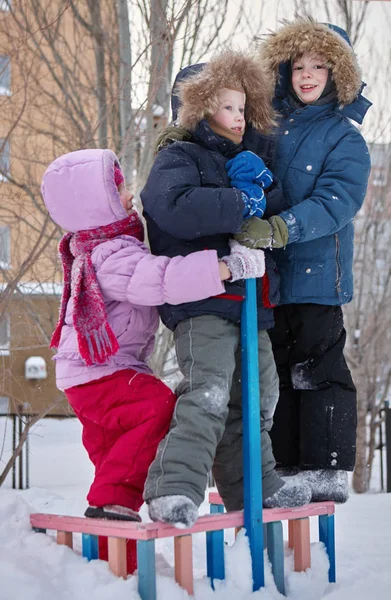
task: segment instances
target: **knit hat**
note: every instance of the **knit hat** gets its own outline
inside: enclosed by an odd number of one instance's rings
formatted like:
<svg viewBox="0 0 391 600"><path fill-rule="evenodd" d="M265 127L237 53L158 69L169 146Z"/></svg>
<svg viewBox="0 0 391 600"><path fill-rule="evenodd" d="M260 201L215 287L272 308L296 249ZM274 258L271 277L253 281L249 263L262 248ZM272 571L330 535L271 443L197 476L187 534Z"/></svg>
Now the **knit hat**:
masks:
<svg viewBox="0 0 391 600"><path fill-rule="evenodd" d="M116 165L114 167L114 180L117 187L118 188L124 181L124 176L120 167Z"/></svg>

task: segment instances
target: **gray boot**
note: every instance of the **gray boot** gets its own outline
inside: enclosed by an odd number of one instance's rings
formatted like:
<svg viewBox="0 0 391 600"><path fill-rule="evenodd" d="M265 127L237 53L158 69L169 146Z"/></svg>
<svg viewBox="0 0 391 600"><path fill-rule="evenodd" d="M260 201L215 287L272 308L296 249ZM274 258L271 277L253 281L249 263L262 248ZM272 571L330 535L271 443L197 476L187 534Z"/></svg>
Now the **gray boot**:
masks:
<svg viewBox="0 0 391 600"><path fill-rule="evenodd" d="M311 502L311 488L305 483L297 479L295 475L287 478L283 478L285 482L283 486L277 490L274 494L269 497L264 499L263 504L264 508L289 508L301 506Z"/></svg>
<svg viewBox="0 0 391 600"><path fill-rule="evenodd" d="M349 494L348 489L348 476L347 471L326 469L319 470L304 470L299 472L295 477L304 484L308 485L311 489L312 493L312 502L316 502L333 501L337 503L345 503L348 499Z"/></svg>
<svg viewBox="0 0 391 600"><path fill-rule="evenodd" d="M168 495L151 499L148 503L148 510L150 518L154 521L159 521L167 523L180 529L191 528L195 523L198 517L198 508L192 500L183 495Z"/></svg>

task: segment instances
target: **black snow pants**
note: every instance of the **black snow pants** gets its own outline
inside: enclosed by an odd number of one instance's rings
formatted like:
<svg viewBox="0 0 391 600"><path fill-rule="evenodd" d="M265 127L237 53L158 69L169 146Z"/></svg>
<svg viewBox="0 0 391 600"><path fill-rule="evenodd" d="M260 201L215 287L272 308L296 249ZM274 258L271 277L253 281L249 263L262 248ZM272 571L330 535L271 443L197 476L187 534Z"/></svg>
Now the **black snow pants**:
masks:
<svg viewBox="0 0 391 600"><path fill-rule="evenodd" d="M312 304L282 305L275 309L275 327L269 331L280 382L280 393L271 434L274 453L278 468L297 466L301 469L330 469L353 470L355 461L357 415L355 387L343 353L346 338L341 307Z"/></svg>

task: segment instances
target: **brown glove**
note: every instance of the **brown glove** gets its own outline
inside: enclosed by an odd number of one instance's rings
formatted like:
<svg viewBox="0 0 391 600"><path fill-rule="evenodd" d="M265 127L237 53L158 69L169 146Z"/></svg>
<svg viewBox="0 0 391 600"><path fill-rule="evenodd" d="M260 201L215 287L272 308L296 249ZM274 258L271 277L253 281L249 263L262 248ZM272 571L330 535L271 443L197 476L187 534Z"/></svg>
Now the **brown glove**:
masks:
<svg viewBox="0 0 391 600"><path fill-rule="evenodd" d="M281 248L287 246L289 235L286 223L280 216L274 216L267 220L263 220L256 217L253 217L244 221L240 231L233 237L242 244L250 248Z"/></svg>

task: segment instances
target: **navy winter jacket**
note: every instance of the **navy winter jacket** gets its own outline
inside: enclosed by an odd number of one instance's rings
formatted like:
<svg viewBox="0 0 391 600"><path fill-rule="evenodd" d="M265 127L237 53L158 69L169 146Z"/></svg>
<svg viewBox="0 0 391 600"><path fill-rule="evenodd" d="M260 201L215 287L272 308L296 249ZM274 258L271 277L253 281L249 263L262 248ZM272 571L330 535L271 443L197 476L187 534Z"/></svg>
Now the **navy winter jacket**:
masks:
<svg viewBox="0 0 391 600"><path fill-rule="evenodd" d="M225 167L227 161L241 151L243 147L215 134L206 121L201 121L190 142L175 142L158 153L145 186L141 194L151 250L154 254L171 256L184 255L203 249L216 249L220 258L229 254L229 239L240 229L244 205L240 191L231 187ZM245 293L244 281L225 282L226 294L201 301L174 306L166 304L158 309L164 325L173 330L180 321L190 317L213 314L236 323L240 322L242 303ZM264 306L279 303L279 276L270 252L265 252L267 277L257 280L258 298L258 323L260 329L268 329L274 325L273 310ZM245 148L259 152L266 142L257 132L249 130L244 139ZM275 185L270 195L270 204L275 215L283 209L281 191ZM248 147L245 143L248 136Z"/></svg>

